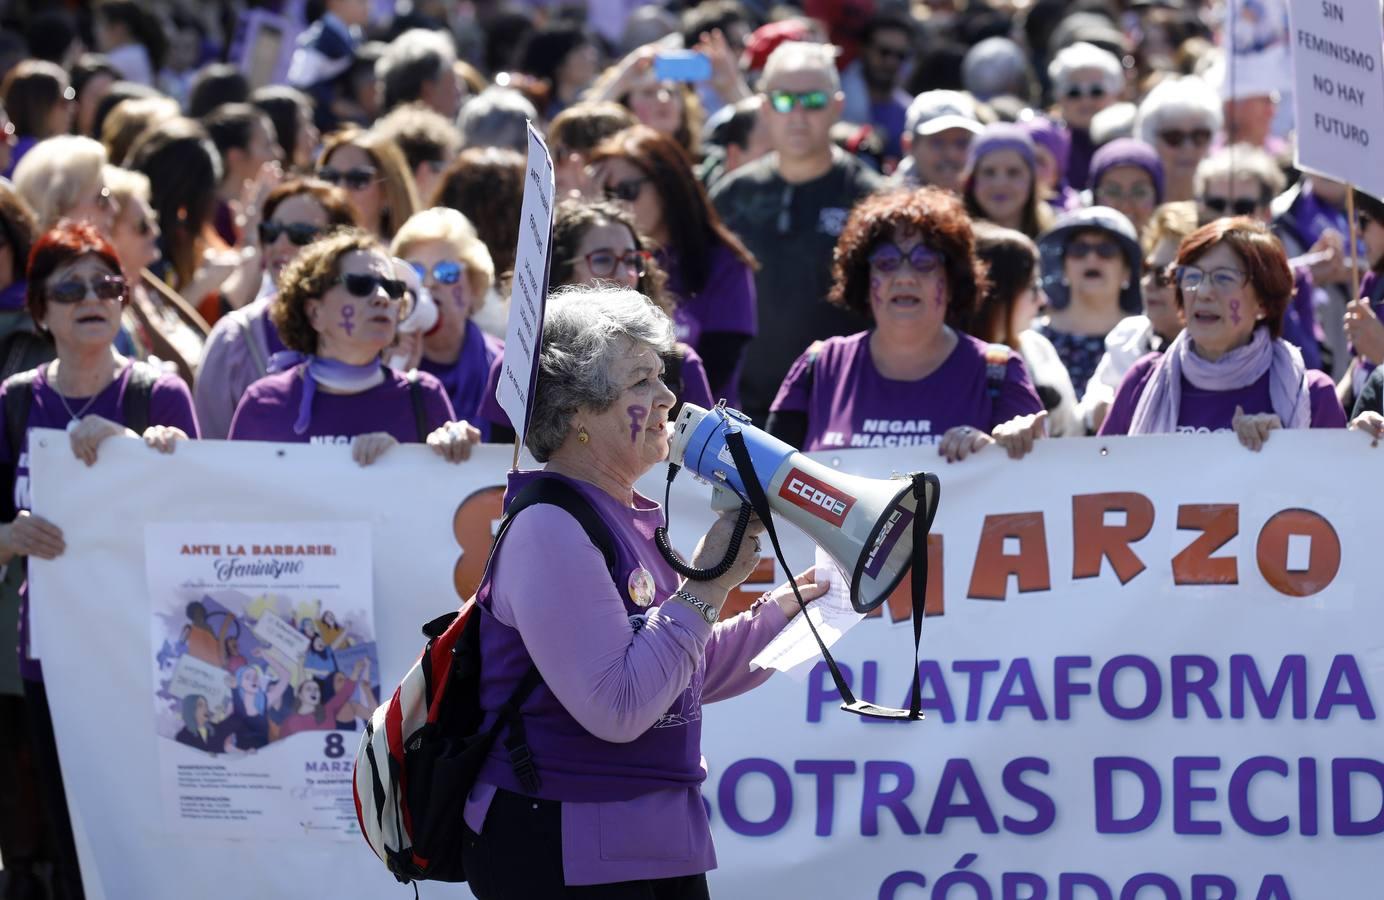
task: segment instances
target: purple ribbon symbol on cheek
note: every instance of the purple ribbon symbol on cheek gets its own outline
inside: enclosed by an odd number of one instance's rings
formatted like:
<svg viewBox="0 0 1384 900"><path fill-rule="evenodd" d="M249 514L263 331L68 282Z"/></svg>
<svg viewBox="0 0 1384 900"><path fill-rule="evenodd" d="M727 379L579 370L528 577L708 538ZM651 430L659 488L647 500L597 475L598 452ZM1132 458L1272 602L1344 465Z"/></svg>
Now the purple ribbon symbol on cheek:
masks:
<svg viewBox="0 0 1384 900"><path fill-rule="evenodd" d="M356 311L354 306L347 304L342 310L342 320L341 325L347 335L352 336L354 328L354 321Z"/></svg>
<svg viewBox="0 0 1384 900"><path fill-rule="evenodd" d="M627 412L630 418L631 436L632 443L637 441L639 433L648 414L648 409L640 405L631 405L627 408Z"/></svg>

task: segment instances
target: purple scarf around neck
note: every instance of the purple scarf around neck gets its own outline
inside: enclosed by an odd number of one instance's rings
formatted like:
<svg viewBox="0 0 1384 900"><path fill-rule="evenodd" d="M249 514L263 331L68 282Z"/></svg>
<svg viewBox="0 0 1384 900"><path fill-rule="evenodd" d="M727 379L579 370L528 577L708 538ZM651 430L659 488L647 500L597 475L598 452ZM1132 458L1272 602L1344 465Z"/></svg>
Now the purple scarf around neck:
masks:
<svg viewBox="0 0 1384 900"><path fill-rule="evenodd" d="M302 364L304 385L297 418L293 427L295 434L305 434L310 424L312 402L319 384L347 393L358 393L380 384L384 379L384 370L378 358L370 363L363 365L353 365L341 361L303 354L296 351L283 351L274 355L270 362L268 370L271 375L285 371Z"/></svg>
<svg viewBox="0 0 1384 900"><path fill-rule="evenodd" d="M1209 391L1228 391L1250 386L1266 373L1270 372L1270 394L1273 410L1285 428L1304 428L1310 425L1310 400L1305 367L1299 349L1280 339L1271 339L1266 326L1258 326L1249 344L1230 351L1213 363L1197 355L1185 329L1171 344L1158 362L1133 414L1129 434L1175 433L1179 419L1183 376L1195 387Z"/></svg>

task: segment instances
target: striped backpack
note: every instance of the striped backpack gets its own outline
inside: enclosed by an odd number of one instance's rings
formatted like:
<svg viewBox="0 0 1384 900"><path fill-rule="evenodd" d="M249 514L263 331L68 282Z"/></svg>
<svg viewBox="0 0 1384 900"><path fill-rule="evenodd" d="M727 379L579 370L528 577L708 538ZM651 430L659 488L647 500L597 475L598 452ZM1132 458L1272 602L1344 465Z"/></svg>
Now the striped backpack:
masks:
<svg viewBox="0 0 1384 900"><path fill-rule="evenodd" d="M501 733L514 771L527 792L538 791L538 775L525 740L520 708L542 679L532 665L502 708L494 725L482 732L480 626L483 611L474 595L455 610L423 625L426 647L389 700L377 709L367 724L355 760L353 790L359 825L368 844L399 882L406 883L427 880L458 882L466 880L462 856L463 807L483 763ZM497 549L518 513L533 504L552 504L565 510L579 522L614 574L618 561L610 528L577 490L559 479L542 476L521 489L506 509L490 552L481 584L486 584Z"/></svg>

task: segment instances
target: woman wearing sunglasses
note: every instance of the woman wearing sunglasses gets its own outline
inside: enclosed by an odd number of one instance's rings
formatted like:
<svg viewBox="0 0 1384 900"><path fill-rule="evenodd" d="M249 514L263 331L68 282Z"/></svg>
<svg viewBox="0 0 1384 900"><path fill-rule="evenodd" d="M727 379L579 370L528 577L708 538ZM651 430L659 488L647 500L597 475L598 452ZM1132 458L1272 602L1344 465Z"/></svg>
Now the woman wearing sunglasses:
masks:
<svg viewBox="0 0 1384 900"><path fill-rule="evenodd" d="M281 277L280 290L271 307L271 318L290 353L277 355L269 375L252 385L243 396L231 425L229 439L352 445L353 459L366 466L397 443L426 443L450 462L467 459L480 434L467 423L454 421L451 404L440 382L424 372L406 376L382 364L381 353L394 342L398 323L406 316L404 282L395 277L393 260L371 235L359 229L345 229L313 243L290 264Z"/></svg>
<svg viewBox="0 0 1384 900"><path fill-rule="evenodd" d="M1219 219L1196 230L1183 241L1177 256L1176 297L1187 325L1161 356L1151 355L1134 364L1121 383L1100 434L1144 434L1234 431L1241 444L1257 452L1275 428L1345 427L1345 417L1329 375L1306 367L1299 349L1281 338L1282 319L1293 289L1293 277L1281 244L1264 225L1247 218Z"/></svg>
<svg viewBox="0 0 1384 900"><path fill-rule="evenodd" d="M482 395L492 364L502 351L503 341L484 333L470 318L483 302L494 280L493 264L488 250L466 217L452 208L437 207L414 214L397 233L391 246L391 254L408 262L439 308L437 323L422 336L422 356L417 368L436 377L447 392L457 417L476 424L484 439L488 437L486 424L479 417Z"/></svg>
<svg viewBox="0 0 1384 900"><path fill-rule="evenodd" d="M7 379L0 391L0 410L5 410L5 434L0 446L7 511L0 514L0 563L8 564L6 587L22 583L26 558L54 559L65 551L61 528L29 512L28 435L33 428L65 429L74 454L88 465L96 464L101 443L114 436L137 436L127 425L141 429L145 443L163 452L172 452L177 441L198 436L189 390L179 377L125 358L113 348L128 291L115 250L92 226L66 222L40 238L29 257L27 306L35 322L52 338L57 359ZM34 745L54 843L55 878L59 896L82 897L80 876L39 661L29 652L27 602L21 611L20 664Z"/></svg>
<svg viewBox="0 0 1384 900"><path fill-rule="evenodd" d="M947 190L929 187L874 195L855 205L835 250L830 301L858 313L872 323L866 331L814 343L794 362L771 407L766 428L783 440L806 451L835 448L933 446L952 463L998 440L1015 457L1024 455L1043 432L1046 415L1019 354L1004 345L988 344L965 333L985 284L984 269L975 256L972 225L959 200Z"/></svg>
<svg viewBox="0 0 1384 900"><path fill-rule="evenodd" d="M1067 182L1076 190L1086 189L1091 161L1095 148L1090 135L1091 120L1096 114L1119 100L1124 88L1124 73L1120 60L1112 53L1086 42L1077 42L1060 50L1049 65L1048 71L1059 113L1070 134L1071 141L1066 170Z"/></svg>
<svg viewBox="0 0 1384 900"><path fill-rule="evenodd" d="M626 204L632 210L637 228L656 243L658 262L668 276L667 289L677 305L673 312L678 339L693 347L704 362L713 396L738 406L737 381L745 349L756 332L755 260L741 241L724 225L693 172L691 160L672 139L644 126L634 126L607 139L589 156L606 199Z"/></svg>
<svg viewBox="0 0 1384 900"><path fill-rule="evenodd" d="M1139 105L1133 135L1155 148L1162 162L1165 178L1164 199L1171 201L1193 200L1195 196L1195 180L1198 167L1207 156L1223 124L1222 100L1216 90L1198 76L1164 78L1150 91Z"/></svg>
<svg viewBox="0 0 1384 900"><path fill-rule="evenodd" d="M672 299L666 289L667 277L650 248L653 244L637 229L632 214L623 206L603 201L588 203L568 200L559 205L553 229L550 287L615 285L636 290L670 316L676 315ZM677 397L673 419L684 401L709 409L715 403L700 356L686 343L675 342L673 350L664 357L664 382ZM482 400L481 415L488 423L491 442L512 443L515 437L511 423L495 399L504 351L492 366Z"/></svg>
<svg viewBox="0 0 1384 900"><path fill-rule="evenodd" d="M284 269L309 243L335 229L357 225L348 197L342 190L315 179L294 179L281 184L266 197L257 235L264 275L258 299L229 313L216 323L207 339L198 371L195 392L199 421L205 438L224 439L229 432L232 416L245 390L267 373L271 356L286 349L269 319L269 309Z"/></svg>
<svg viewBox="0 0 1384 900"><path fill-rule="evenodd" d="M105 176L116 210L115 223L111 233L111 242L121 263L122 273L129 288L129 300L122 320L123 330L117 344L122 353L138 359L155 358L174 365L182 378L191 387L209 329L201 315L148 270L160 257L157 216L150 204L150 183L142 174L108 165Z"/></svg>
<svg viewBox="0 0 1384 900"><path fill-rule="evenodd" d="M1124 317L1138 313L1141 308L1139 285L1142 255L1133 227L1124 215L1109 207L1097 206L1066 214L1039 241L1043 289L1048 301L1048 314L1033 327L1053 344L1067 369L1077 395L1081 397L1105 350L1105 338Z"/></svg>
<svg viewBox="0 0 1384 900"><path fill-rule="evenodd" d="M317 162L316 177L347 191L361 225L373 231L380 240L388 242L402 224L420 208L416 186L402 151L392 141L354 126L349 126L327 136Z"/></svg>
<svg viewBox="0 0 1384 900"><path fill-rule="evenodd" d="M1124 318L1110 331L1105 340L1105 350L1081 398L1080 410L1086 433L1094 433L1100 428L1123 378L1134 363L1151 353L1162 353L1183 329L1182 313L1175 296L1176 260L1181 241L1198 228L1195 207L1191 202L1166 203L1156 209L1141 237L1141 244L1145 254L1140 285L1145 312Z"/></svg>

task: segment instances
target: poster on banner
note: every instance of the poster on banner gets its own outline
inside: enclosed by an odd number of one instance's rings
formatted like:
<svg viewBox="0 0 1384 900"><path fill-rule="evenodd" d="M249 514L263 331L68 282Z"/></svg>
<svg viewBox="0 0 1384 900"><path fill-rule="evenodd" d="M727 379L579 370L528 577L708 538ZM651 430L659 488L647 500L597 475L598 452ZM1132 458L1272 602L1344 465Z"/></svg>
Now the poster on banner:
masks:
<svg viewBox="0 0 1384 900"><path fill-rule="evenodd" d="M1297 132L1295 155L1296 166L1357 186L1373 196L1384 197L1384 168L1377 164L1384 137L1384 20L1380 0L1292 0L1290 7Z"/></svg>
<svg viewBox="0 0 1384 900"><path fill-rule="evenodd" d="M517 438L521 446L527 430L530 395L537 372L538 356L547 294L551 253L550 242L554 213L555 175L551 156L540 133L528 123L528 155L508 321L505 340L505 352L496 390L496 398L515 428Z"/></svg>
<svg viewBox="0 0 1384 900"><path fill-rule="evenodd" d="M709 770L700 790L709 807L719 867L708 876L715 898L990 898L1342 900L1375 896L1384 830L1384 608L1378 586L1379 450L1358 432L1277 431L1261 453L1247 454L1230 434L1045 441L1017 463L994 447L942 470L943 498L929 543L929 613L923 628L924 722L876 724L842 712L829 676L815 664L803 682L777 674L752 692L705 707L701 748ZM455 606L458 559L485 553L511 453L507 447L481 446L465 465L451 467L421 447L398 446L371 468L354 466L347 447L191 442L166 458L132 440L110 439L94 468L74 459L66 441L39 439L34 458L36 512L63 526L67 553L30 569L40 632L62 643L39 647L90 900L241 900L245 881L206 878L207 871L253 872L256 897L300 897L307 872L315 894L345 900L396 896L401 890L362 841L340 843L301 833L285 837L201 838L166 831L149 659L150 605L143 561L145 526L172 521L263 523L268 507L285 522L369 522L381 683L395 685L421 648L418 625ZM897 706L909 693L913 655L906 586L832 647L860 698ZM820 463L874 477L930 465L932 448L901 447L814 454ZM682 478L671 486L672 533L684 555L714 519L707 486ZM768 558L729 600L728 617L786 578ZM815 548L794 527L779 530L791 571L810 566ZM655 466L637 488L661 499L667 472ZM90 765L89 747L101 746L101 766Z"/></svg>
<svg viewBox="0 0 1384 900"><path fill-rule="evenodd" d="M180 835L232 839L275 837L337 840L354 839L356 828L350 764L359 729L380 702L379 664L374 630L370 528L362 522L241 523L188 521L145 526L144 557L152 605L150 655L164 829Z"/></svg>

